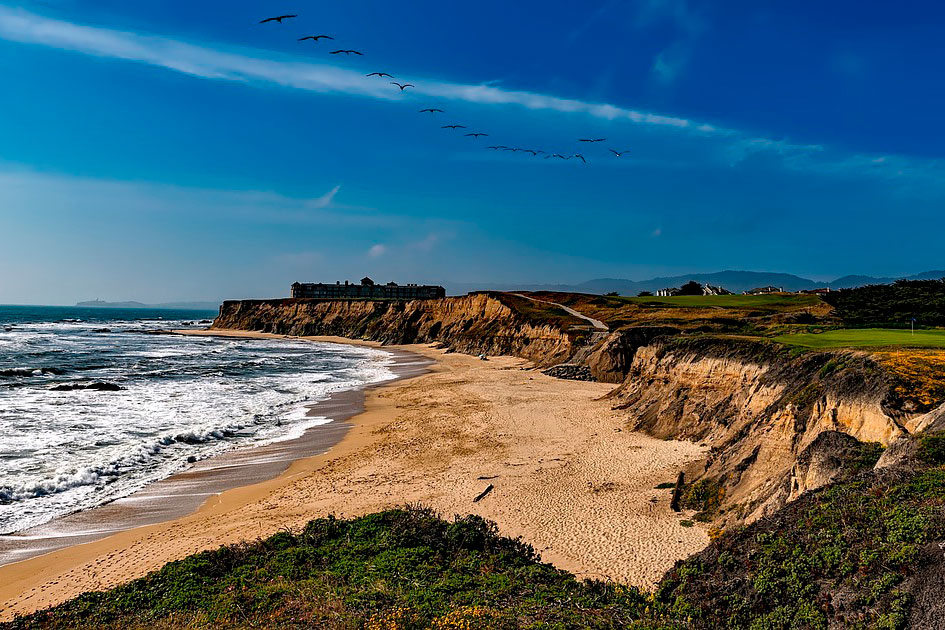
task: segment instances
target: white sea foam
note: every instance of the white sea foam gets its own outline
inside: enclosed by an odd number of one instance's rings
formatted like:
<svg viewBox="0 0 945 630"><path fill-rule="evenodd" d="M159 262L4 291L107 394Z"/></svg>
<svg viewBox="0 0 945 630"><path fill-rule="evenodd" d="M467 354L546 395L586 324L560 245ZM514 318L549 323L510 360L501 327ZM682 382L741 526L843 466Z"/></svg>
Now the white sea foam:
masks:
<svg viewBox="0 0 945 630"><path fill-rule="evenodd" d="M203 459L235 447L296 438L331 419L307 415L309 406L335 392L391 379L390 354L373 349L285 340L240 340L140 334L142 330L180 326L180 321L44 321L15 324L12 331L5 331L0 349L0 535L49 521L56 516L117 499L188 466L188 460ZM53 384L90 381L115 383L124 389L118 391L77 390L49 391Z"/></svg>

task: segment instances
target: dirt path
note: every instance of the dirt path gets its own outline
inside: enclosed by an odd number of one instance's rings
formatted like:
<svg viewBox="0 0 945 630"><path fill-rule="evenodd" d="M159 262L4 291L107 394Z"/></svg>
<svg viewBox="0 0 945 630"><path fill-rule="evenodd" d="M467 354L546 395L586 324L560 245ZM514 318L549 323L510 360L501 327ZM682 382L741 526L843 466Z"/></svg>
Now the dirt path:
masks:
<svg viewBox="0 0 945 630"><path fill-rule="evenodd" d="M561 304L528 296L521 294L512 294L514 295L531 301L540 302L553 305L558 307L575 317L579 318L588 322L596 329L602 331L608 331L609 327L603 322L585 315L571 308Z"/></svg>

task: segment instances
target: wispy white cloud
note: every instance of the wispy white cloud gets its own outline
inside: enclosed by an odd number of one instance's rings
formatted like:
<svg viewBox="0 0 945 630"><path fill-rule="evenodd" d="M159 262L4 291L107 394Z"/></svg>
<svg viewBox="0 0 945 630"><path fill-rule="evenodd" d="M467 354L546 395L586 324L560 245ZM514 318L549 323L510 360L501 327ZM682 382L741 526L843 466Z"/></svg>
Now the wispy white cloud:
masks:
<svg viewBox="0 0 945 630"><path fill-rule="evenodd" d="M340 185L337 185L319 198L313 199L308 202L307 206L314 209L322 209L332 207L334 202L334 199L340 190Z"/></svg>
<svg viewBox="0 0 945 630"><path fill-rule="evenodd" d="M388 100L412 98L381 82L371 81L357 71L257 50L216 48L163 37L63 21L0 5L0 39L118 60L142 63L204 79L241 82L256 86L275 86L321 93L342 94ZM945 166L938 161L898 156L861 155L830 150L820 145L770 139L750 133L687 118L521 90L506 89L492 82L477 85L406 77L417 86L414 94L453 100L475 105L514 106L530 110L584 115L608 121L625 121L655 131L683 134L685 138L714 138L723 163L736 165L753 156L777 157L786 168L831 174L852 174L902 179L910 176L934 181L937 190L945 183ZM684 0L645 0L638 19L641 28L661 20L673 20L681 34L697 35L703 27L701 19ZM668 54L657 56L655 71L669 79L677 76L685 62ZM309 200L308 208L325 210L341 208L334 201L338 186L316 200ZM286 217L296 217L295 210L286 212Z"/></svg>
<svg viewBox="0 0 945 630"><path fill-rule="evenodd" d="M5 168L0 164L0 211L29 213L37 207L56 212L73 213L127 213L230 218L250 223L282 225L303 225L394 228L403 223L404 216L381 213L371 209L333 204L335 189L315 200L316 204L324 203L316 211L310 198L288 196L272 191L199 188L144 181L122 181L37 172L20 168Z"/></svg>
<svg viewBox="0 0 945 630"><path fill-rule="evenodd" d="M681 75L689 61L698 38L706 28L705 19L691 7L687 0L641 0L636 26L641 29L668 22L675 28L675 37L672 42L655 55L651 69L652 76L660 83L666 85L673 83Z"/></svg>
<svg viewBox="0 0 945 630"><path fill-rule="evenodd" d="M378 243L372 246L368 249L367 256L370 258L377 258L384 255L387 251L387 247L383 244Z"/></svg>
<svg viewBox="0 0 945 630"><path fill-rule="evenodd" d="M268 84L316 92L354 95L387 100L396 100L409 97L390 89L386 83L369 80L359 72L330 65L299 61L289 58L271 58L261 51L245 50L229 51L188 43L170 38L72 23L0 6L0 38L21 43L39 45L96 56L143 63L206 79ZM491 82L479 85L407 78L418 86L412 91L416 94L484 105L514 105L533 110L544 110L567 113L581 113L608 120L624 120L643 125L692 130L701 133L722 132L712 125L696 123L681 117L668 116L611 105L557 97L538 93L503 89Z"/></svg>
<svg viewBox="0 0 945 630"><path fill-rule="evenodd" d="M422 252L431 252L442 240L446 240L453 235L437 232L431 232L425 238L413 242L408 245L408 249L410 249Z"/></svg>

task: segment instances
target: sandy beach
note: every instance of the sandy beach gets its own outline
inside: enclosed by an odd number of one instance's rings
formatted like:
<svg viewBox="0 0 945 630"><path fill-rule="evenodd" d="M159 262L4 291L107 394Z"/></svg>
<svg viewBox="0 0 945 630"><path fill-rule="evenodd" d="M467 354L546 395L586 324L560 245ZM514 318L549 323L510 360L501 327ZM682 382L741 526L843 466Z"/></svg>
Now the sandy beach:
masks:
<svg viewBox="0 0 945 630"><path fill-rule="evenodd" d="M621 418L603 397L612 385L559 380L543 375L521 359L499 356L485 361L424 346L399 347L435 360L430 373L368 390L364 412L350 419L354 427L328 453L295 461L278 477L214 495L195 512L173 520L133 529L0 567L0 619L52 605L90 590L105 588L137 577L190 553L245 539L268 536L283 528L298 528L310 519L331 514L346 518L419 501L447 515L474 513L497 522L503 535L521 536L541 553L543 559L583 577L608 578L639 586L651 586L674 562L703 548L709 541L704 529L679 525L684 516L670 511L668 491L653 489L657 483L674 480L678 469L702 457L703 449L692 443L657 440L625 429ZM491 483L495 489L477 504L472 500ZM332 338L312 338L321 341L351 342Z"/></svg>

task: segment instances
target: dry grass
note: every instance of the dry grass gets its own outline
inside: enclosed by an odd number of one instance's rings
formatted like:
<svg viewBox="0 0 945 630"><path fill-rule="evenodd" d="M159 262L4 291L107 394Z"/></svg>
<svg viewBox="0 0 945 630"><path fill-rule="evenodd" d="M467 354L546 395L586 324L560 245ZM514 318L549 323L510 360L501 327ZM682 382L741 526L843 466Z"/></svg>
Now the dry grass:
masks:
<svg viewBox="0 0 945 630"><path fill-rule="evenodd" d="M701 327L739 329L747 327L765 328L783 324L793 317L802 316L811 322L827 317L832 309L817 296L799 295L745 296L738 295L718 296L686 296L667 298L643 298L552 292L527 293L539 299L560 303L606 323L614 329L629 326L645 326L666 325L688 330Z"/></svg>
<svg viewBox="0 0 945 630"><path fill-rule="evenodd" d="M898 382L894 388L896 395L907 404L911 403L915 411L925 412L945 401L945 349L908 349L904 350L877 352L875 355L880 364L892 374Z"/></svg>

